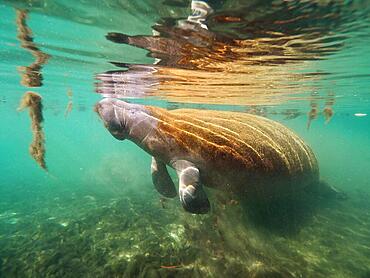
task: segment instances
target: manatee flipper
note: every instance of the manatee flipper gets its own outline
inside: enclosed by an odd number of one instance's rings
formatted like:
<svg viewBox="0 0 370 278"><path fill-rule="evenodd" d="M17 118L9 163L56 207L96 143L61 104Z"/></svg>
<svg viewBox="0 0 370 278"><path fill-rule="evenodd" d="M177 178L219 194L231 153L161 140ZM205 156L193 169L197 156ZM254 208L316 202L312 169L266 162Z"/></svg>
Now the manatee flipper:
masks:
<svg viewBox="0 0 370 278"><path fill-rule="evenodd" d="M207 213L210 209L210 203L206 194L200 182L199 170L190 162L182 160L174 162L172 166L176 169L179 179L179 195L181 203L185 210L191 213L198 214L202 214Z"/></svg>
<svg viewBox="0 0 370 278"><path fill-rule="evenodd" d="M152 156L151 171L152 177L152 181L155 187L160 194L166 197L171 198L175 197L177 194L176 189L172 180L167 170L166 166L163 162L159 160Z"/></svg>

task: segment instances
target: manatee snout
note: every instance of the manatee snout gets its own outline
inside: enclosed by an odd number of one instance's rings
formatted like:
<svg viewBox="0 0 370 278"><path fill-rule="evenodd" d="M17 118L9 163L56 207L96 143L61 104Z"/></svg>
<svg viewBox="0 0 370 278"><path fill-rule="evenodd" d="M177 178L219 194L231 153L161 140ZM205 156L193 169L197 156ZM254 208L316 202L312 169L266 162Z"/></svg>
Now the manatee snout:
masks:
<svg viewBox="0 0 370 278"><path fill-rule="evenodd" d="M123 124L123 120L118 117L123 113L118 113L117 109L121 108L114 105L116 100L112 99L103 99L96 104L94 109L95 111L99 116L102 120L105 126L114 137L119 140L124 140L126 137L126 133L125 128Z"/></svg>

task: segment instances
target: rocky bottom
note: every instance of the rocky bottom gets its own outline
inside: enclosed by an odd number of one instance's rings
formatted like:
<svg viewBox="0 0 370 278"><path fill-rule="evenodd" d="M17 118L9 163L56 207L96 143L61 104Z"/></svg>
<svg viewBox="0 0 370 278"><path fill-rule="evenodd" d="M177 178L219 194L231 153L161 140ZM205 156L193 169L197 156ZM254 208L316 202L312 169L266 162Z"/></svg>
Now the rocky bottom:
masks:
<svg viewBox="0 0 370 278"><path fill-rule="evenodd" d="M177 199L169 200L162 199L152 190L139 193L134 191L108 197L100 194L92 195L67 191L29 194L28 198L21 198L12 191L1 192L0 209L0 277L361 277L370 277L370 210L369 195L363 192L350 193L348 200L320 201L314 209L303 206L286 208L280 211L275 207L265 210L245 205L242 201L231 198L223 199L212 196L213 212L207 215L190 215L182 210Z"/></svg>

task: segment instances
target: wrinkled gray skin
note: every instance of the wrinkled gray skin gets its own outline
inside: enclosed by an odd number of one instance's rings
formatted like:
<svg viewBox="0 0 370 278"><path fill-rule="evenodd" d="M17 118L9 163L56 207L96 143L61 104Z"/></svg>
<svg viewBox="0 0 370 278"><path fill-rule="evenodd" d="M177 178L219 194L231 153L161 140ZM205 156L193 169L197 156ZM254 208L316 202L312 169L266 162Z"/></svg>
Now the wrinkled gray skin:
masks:
<svg viewBox="0 0 370 278"><path fill-rule="evenodd" d="M121 140L128 139L132 141L151 155L152 159L151 170L153 183L158 192L164 196L172 198L176 196L176 189L167 171L166 165L158 154L171 158L171 146L158 150L157 138L154 136L157 125L157 120L149 115L144 106L140 105L127 103L116 99L106 98L96 104L95 109L103 121L105 126L116 139ZM191 162L174 157L169 161L168 165L176 170L179 180L179 194L180 200L185 210L191 213L200 214L207 213L210 209L210 204L205 192L200 182L199 169Z"/></svg>

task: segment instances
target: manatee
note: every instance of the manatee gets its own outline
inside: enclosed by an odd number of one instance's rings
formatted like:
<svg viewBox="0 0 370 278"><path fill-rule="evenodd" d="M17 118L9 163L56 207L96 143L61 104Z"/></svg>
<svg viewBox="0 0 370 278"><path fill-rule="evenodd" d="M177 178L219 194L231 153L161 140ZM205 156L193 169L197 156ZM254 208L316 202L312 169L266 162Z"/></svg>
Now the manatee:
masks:
<svg viewBox="0 0 370 278"><path fill-rule="evenodd" d="M95 109L105 126L114 137L119 140L129 139L152 156L151 170L153 183L158 192L164 196L171 198L177 196L177 190L167 170L167 165L175 169L179 179L179 186L178 190L181 203L186 211L197 214L207 213L210 209L210 203L203 186L244 195L254 199L265 200L283 197L303 189L317 186L319 182L319 170L317 161L313 152L298 135L280 123L263 117L246 113L189 109L166 110L161 108L130 103L120 100L106 97L96 104Z"/></svg>

